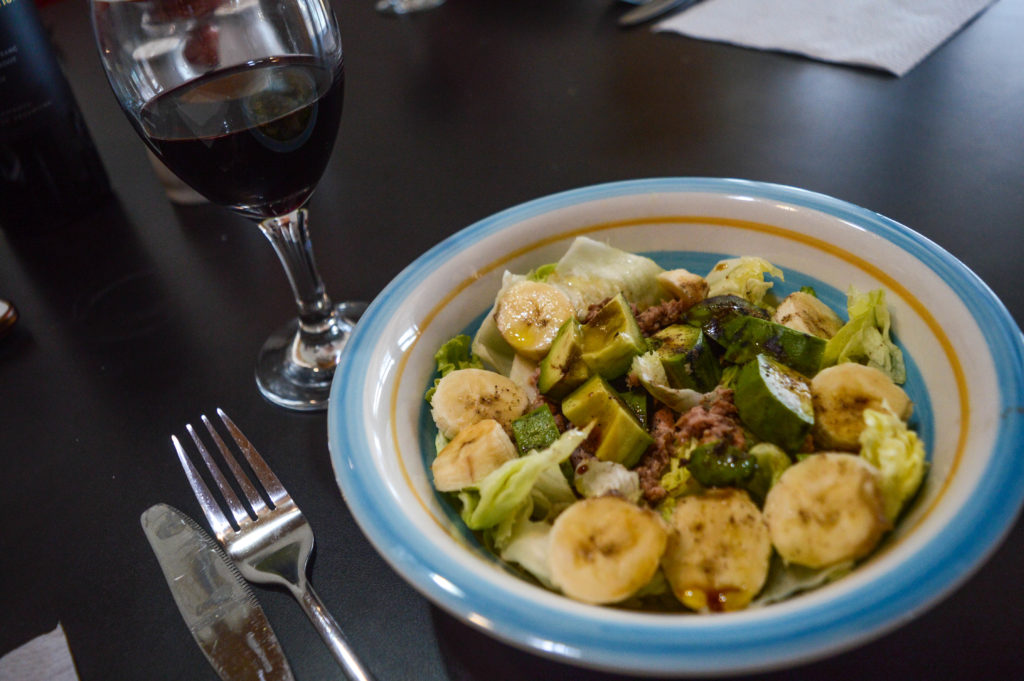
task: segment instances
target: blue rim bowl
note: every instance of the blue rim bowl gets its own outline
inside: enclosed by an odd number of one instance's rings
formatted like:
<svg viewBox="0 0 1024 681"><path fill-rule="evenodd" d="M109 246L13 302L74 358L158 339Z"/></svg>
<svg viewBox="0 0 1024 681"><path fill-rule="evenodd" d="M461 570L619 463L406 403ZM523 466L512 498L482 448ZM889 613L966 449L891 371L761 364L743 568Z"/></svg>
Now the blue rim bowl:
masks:
<svg viewBox="0 0 1024 681"><path fill-rule="evenodd" d="M808 661L851 648L903 624L955 589L983 563L1010 530L1024 501L1024 457L1018 456L1024 423L1024 343L1019 329L992 291L962 263L923 236L881 215L830 197L790 187L737 180L702 178L657 178L596 185L539 198L488 217L442 241L402 271L373 302L357 326L336 373L328 411L328 436L332 463L343 498L366 536L392 567L427 598L460 619L512 645L568 663L631 674L703 675L763 671ZM444 340L477 324L492 302L504 269L520 273L555 259L581 233L653 257L665 266L700 266L725 255L761 255L787 273L783 291L811 282L834 308L843 309L847 287L887 289L897 339L910 359L909 389L929 454L929 475L913 506L883 546L846 578L783 602L742 612L708 616L637 612L578 603L521 579L484 550L430 483L433 433L423 393L434 375L433 353Z"/></svg>

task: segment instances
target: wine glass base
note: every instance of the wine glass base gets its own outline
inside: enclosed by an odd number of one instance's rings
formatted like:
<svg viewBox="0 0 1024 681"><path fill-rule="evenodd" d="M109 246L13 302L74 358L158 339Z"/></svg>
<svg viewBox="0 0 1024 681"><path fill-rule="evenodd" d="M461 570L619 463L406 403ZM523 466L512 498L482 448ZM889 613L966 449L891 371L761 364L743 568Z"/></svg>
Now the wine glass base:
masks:
<svg viewBox="0 0 1024 681"><path fill-rule="evenodd" d="M309 348L300 348L298 320L294 319L276 331L264 344L257 359L256 382L261 394L273 404L297 411L317 411L326 409L334 372L338 358L343 350L356 323L366 308L366 303L349 301L334 305L335 325L329 338L317 349L318 361L311 362L303 356L309 354Z"/></svg>

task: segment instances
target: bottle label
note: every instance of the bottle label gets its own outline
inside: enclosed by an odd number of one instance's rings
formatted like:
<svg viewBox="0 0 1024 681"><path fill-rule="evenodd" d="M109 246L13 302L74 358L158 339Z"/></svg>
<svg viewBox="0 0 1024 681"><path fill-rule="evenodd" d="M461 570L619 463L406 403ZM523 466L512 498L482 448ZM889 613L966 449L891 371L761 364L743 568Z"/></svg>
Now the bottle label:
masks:
<svg viewBox="0 0 1024 681"><path fill-rule="evenodd" d="M2 90L4 85L7 81L8 77L5 71L15 66L18 58L18 49L16 45L0 46L0 90ZM0 0L1 3L5 0Z"/></svg>
<svg viewBox="0 0 1024 681"><path fill-rule="evenodd" d="M21 124L35 114L52 106L54 102L52 98L30 100L28 99L16 100L5 97L0 103L0 128L6 128ZM10 79L9 74L15 71L18 66L18 45L10 45L0 49L0 91L3 91L5 83ZM9 3L15 0L0 0L0 3Z"/></svg>
<svg viewBox="0 0 1024 681"><path fill-rule="evenodd" d="M0 139L13 135L16 129L31 125L34 120L38 120L37 114L53 107L58 97L63 97L63 77L50 49L49 40L40 23L32 0L0 0Z"/></svg>
<svg viewBox="0 0 1024 681"><path fill-rule="evenodd" d="M0 227L6 232L35 232L58 227L86 214L109 196L110 188L102 165L32 0L0 0Z"/></svg>

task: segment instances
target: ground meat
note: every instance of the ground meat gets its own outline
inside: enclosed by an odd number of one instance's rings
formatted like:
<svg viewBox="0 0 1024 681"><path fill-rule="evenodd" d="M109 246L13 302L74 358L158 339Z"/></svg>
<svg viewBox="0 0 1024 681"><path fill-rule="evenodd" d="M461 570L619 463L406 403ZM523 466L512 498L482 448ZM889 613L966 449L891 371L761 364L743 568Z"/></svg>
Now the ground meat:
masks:
<svg viewBox="0 0 1024 681"><path fill-rule="evenodd" d="M647 501L653 504L659 502L667 495L667 491L660 485L660 479L668 465L671 455L677 445L675 426L675 414L666 406L654 412L652 416L650 432L655 441L646 451L634 469L638 474L642 494Z"/></svg>
<svg viewBox="0 0 1024 681"><path fill-rule="evenodd" d="M596 317L598 313L612 298L608 297L597 303L589 305L586 313L581 321L584 324L588 323Z"/></svg>
<svg viewBox="0 0 1024 681"><path fill-rule="evenodd" d="M670 299L634 314L644 336L650 336L664 328L680 322L686 312L693 305L689 302L676 299Z"/></svg>
<svg viewBox="0 0 1024 681"><path fill-rule="evenodd" d="M573 470L581 474L587 469L580 470L580 466L591 459L595 458L595 453L600 442L600 428L595 425L592 429L588 436L571 454L569 460Z"/></svg>
<svg viewBox="0 0 1024 681"><path fill-rule="evenodd" d="M741 449L745 447L745 438L737 409L733 400L733 390L726 388L716 388L714 391L705 395L700 404L694 407L681 416L675 424L681 441L685 441L691 438L697 439L701 444L716 440L722 441Z"/></svg>
<svg viewBox="0 0 1024 681"><path fill-rule="evenodd" d="M577 447L570 456L569 460L573 470L578 475L583 474L586 470L585 464L589 461L595 458L593 454L580 447Z"/></svg>
<svg viewBox="0 0 1024 681"><path fill-rule="evenodd" d="M568 421L562 412L560 403L549 399L541 394L538 406L541 404L546 404L553 415L557 429L560 433L564 433L568 429L569 425Z"/></svg>
<svg viewBox="0 0 1024 681"><path fill-rule="evenodd" d="M667 492L659 483L669 465L669 461L679 448L692 438L704 444L717 439L744 449L745 439L733 398L732 389L719 388L703 397L702 402L677 418L674 412L666 407L656 410L652 417L650 431L654 441L641 458L634 470L638 473L643 496L652 505L665 498Z"/></svg>

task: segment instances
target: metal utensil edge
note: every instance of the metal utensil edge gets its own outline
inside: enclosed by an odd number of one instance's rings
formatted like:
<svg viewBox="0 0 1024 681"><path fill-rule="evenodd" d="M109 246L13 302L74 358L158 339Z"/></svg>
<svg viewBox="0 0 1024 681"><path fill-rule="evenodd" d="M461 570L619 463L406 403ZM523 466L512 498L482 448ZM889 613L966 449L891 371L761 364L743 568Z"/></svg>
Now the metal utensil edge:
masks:
<svg viewBox="0 0 1024 681"><path fill-rule="evenodd" d="M653 20L674 10L681 11L700 2L702 0L651 0L651 1L628 11L619 17L618 24L623 27L632 27Z"/></svg>
<svg viewBox="0 0 1024 681"><path fill-rule="evenodd" d="M223 681L295 681L280 644L251 588L221 547L191 518L167 504L154 504L141 515L140 521L184 621L204 655Z"/></svg>

